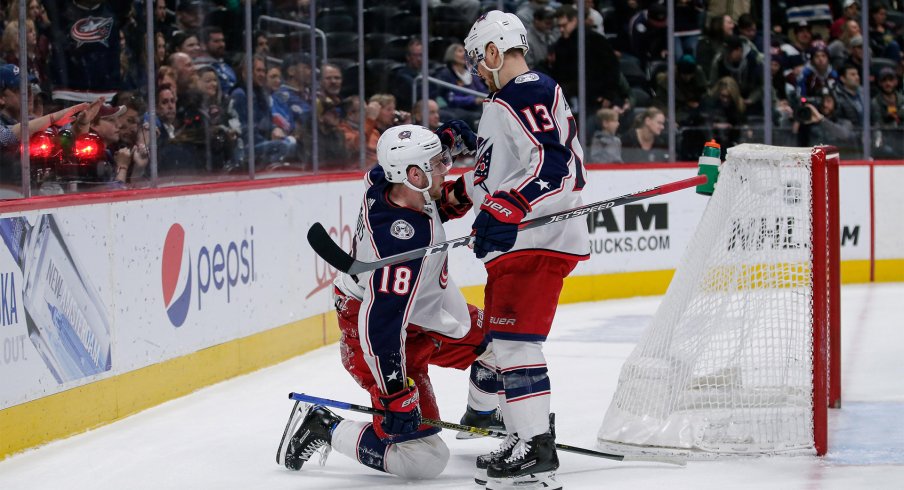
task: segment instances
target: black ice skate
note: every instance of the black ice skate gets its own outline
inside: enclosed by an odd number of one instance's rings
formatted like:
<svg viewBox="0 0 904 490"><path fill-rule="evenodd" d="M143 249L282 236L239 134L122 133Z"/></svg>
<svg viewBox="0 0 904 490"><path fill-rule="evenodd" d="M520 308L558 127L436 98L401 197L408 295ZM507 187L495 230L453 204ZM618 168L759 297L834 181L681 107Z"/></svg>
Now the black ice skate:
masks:
<svg viewBox="0 0 904 490"><path fill-rule="evenodd" d="M509 456L519 440L516 434L508 434L497 449L490 453L478 456L476 460L476 464L477 470L475 476L475 482L481 485L487 484L487 471L490 465L501 461L505 458Z"/></svg>
<svg viewBox="0 0 904 490"><path fill-rule="evenodd" d="M502 418L501 409L497 407L496 409L486 412L480 412L473 410L469 405L461 419L460 424L485 429L499 431L505 431L505 426ZM456 436L457 439L464 439L485 437L484 435L461 431Z"/></svg>
<svg viewBox="0 0 904 490"><path fill-rule="evenodd" d="M561 489L562 487L555 479L555 472L559 466L555 445L554 433L548 432L533 437L529 440L521 439L511 452L509 456L490 465L487 471L488 480L486 486L486 490L499 490L516 488L521 489Z"/></svg>
<svg viewBox="0 0 904 490"><path fill-rule="evenodd" d="M343 419L322 406L315 405L305 409L301 402L296 402L286 426L277 454L277 463L289 469L297 471L310 459L315 452L322 448L321 465L325 462L330 450L331 434L331 429Z"/></svg>

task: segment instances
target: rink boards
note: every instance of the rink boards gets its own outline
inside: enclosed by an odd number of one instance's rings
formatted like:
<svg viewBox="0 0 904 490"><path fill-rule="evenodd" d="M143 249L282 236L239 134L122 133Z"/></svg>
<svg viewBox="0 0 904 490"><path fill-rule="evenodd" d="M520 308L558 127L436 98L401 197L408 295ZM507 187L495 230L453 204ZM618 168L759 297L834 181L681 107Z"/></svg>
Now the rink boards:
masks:
<svg viewBox="0 0 904 490"><path fill-rule="evenodd" d="M0 245L0 457L101 425L233 376L246 373L336 341L338 336L329 293L335 273L309 249L304 237L311 224L320 221L343 248L351 243L364 183L355 174L337 177L245 182L143 192L56 198L0 204L1 219L22 220L34 228L21 253ZM561 302L663 294L708 199L686 190L587 216L591 237L591 260L582 263L565 285ZM904 230L899 221L904 212L904 164L883 165L849 164L841 169L842 278L844 282L904 281ZM693 165L630 165L592 167L584 202L594 202L692 176L697 171ZM450 254L450 271L470 302L482 304L483 267L469 252L460 250ZM469 234L470 218L447 224L448 238ZM54 261L67 267L46 267Z"/></svg>

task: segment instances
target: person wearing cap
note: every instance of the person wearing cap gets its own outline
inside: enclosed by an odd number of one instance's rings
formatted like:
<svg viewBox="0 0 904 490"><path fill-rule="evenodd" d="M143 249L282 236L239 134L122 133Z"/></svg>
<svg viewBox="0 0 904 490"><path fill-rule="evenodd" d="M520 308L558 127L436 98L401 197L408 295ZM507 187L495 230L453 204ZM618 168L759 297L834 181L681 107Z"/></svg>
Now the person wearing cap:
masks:
<svg viewBox="0 0 904 490"><path fill-rule="evenodd" d="M188 33L195 33L203 26L205 14L205 5L203 1L197 0L177 0L176 11L176 30Z"/></svg>
<svg viewBox="0 0 904 490"><path fill-rule="evenodd" d="M863 60L864 39L862 35L855 35L850 40L848 45L849 55L840 66L849 65L855 66L858 70L862 72ZM841 67L836 66L836 70Z"/></svg>
<svg viewBox="0 0 904 490"><path fill-rule="evenodd" d="M656 3L650 5L647 9L642 11L632 19L628 28L631 49L631 53L637 56L646 67L650 62L666 60L667 48L667 12L664 4ZM594 51L587 51L593 54Z"/></svg>
<svg viewBox="0 0 904 490"><path fill-rule="evenodd" d="M810 25L807 21L799 21L793 25L792 31L793 33L790 44L800 53L806 57L810 50L811 44L813 41L813 36Z"/></svg>
<svg viewBox="0 0 904 490"><path fill-rule="evenodd" d="M543 6L534 10L532 22L525 23L528 44L532 47L525 56L528 66L535 70L545 72L549 71L547 60L550 47L553 46L560 36L554 22L555 16L555 10L547 6Z"/></svg>
<svg viewBox="0 0 904 490"><path fill-rule="evenodd" d="M22 128L19 122L21 104L20 106L19 78L20 74L18 66L11 64L0 65L0 109L0 146L5 147L14 146L18 151L19 137ZM52 113L30 119L27 125L29 137L36 132L44 130L51 126L64 127L77 120L76 115L80 115L87 112L102 103L103 99L93 104L82 103L71 106Z"/></svg>
<svg viewBox="0 0 904 490"><path fill-rule="evenodd" d="M904 128L904 96L898 90L899 80L896 71L890 67L883 67L880 71L878 77L878 92L872 100L871 113L873 125L878 125L883 128ZM904 140L904 133L898 132L898 138Z"/></svg>
<svg viewBox="0 0 904 490"><path fill-rule="evenodd" d="M830 36L833 38L840 38L846 28L845 25L848 21L859 21L860 17L860 4L859 0L844 0L842 5L843 9L843 14L836 19L835 19L830 28Z"/></svg>
<svg viewBox="0 0 904 490"><path fill-rule="evenodd" d="M106 160L114 170L111 180L124 184L127 180L132 163L134 148L120 145L120 123L119 119L127 110L124 105L114 107L103 103L90 124L91 131L100 136L104 143ZM146 166L148 160L146 153L140 161ZM139 171L143 172L143 168Z"/></svg>
<svg viewBox="0 0 904 490"><path fill-rule="evenodd" d="M833 90L838 80L838 74L832 67L829 61L829 55L826 44L822 40L818 40L811 43L810 60L805 67L798 80L797 86L799 95L803 97L821 95L827 91Z"/></svg>

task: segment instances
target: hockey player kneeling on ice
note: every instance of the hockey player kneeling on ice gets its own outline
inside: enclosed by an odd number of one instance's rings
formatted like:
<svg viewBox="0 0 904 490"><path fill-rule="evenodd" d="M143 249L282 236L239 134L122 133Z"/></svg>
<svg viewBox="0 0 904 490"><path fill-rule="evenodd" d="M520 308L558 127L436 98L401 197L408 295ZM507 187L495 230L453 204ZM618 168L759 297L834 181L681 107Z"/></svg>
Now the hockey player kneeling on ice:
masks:
<svg viewBox="0 0 904 490"><path fill-rule="evenodd" d="M495 411L498 404L494 356L485 339L481 310L467 303L448 273L446 252L442 252L353 276L341 273L334 282L334 298L341 332L340 347L343 365L359 385L370 393L374 407L384 412L368 423L346 420L321 406L304 407L299 403L293 409L277 454L278 463L297 471L319 450L333 449L372 468L406 478L418 479L437 477L447 465L449 450L438 434L439 429L421 423L421 417L440 419L439 412L427 370L429 364L460 369L471 368L471 381L465 420L501 430ZM366 190L361 207L351 255L360 260L370 261L445 241L443 221L463 216L472 206L463 190L463 180L444 182L455 152L476 147L475 138L450 138L447 125L437 130L444 138L419 125L401 125L386 130L377 143L378 165L365 174Z"/></svg>

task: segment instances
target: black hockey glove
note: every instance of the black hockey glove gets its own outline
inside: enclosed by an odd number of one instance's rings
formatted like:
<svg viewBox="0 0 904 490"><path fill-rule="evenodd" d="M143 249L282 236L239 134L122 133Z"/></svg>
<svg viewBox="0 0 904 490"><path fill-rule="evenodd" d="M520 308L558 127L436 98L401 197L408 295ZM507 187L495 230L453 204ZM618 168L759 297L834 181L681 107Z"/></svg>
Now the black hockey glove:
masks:
<svg viewBox="0 0 904 490"><path fill-rule="evenodd" d="M440 126L435 132L439 138L444 148L448 148L453 157L463 152L469 153L475 151L477 147L477 137L465 121L459 120L452 120Z"/></svg>

